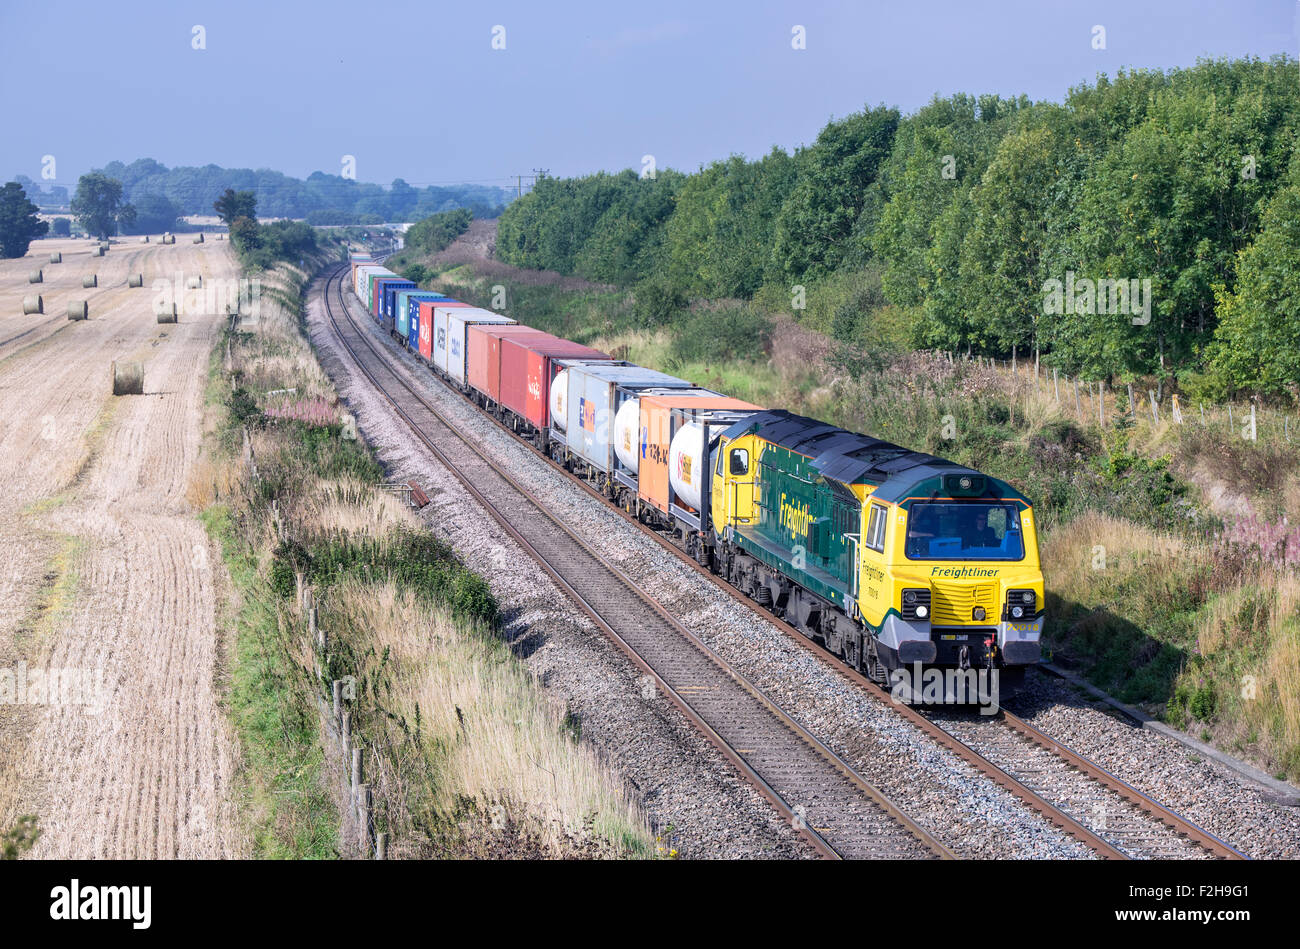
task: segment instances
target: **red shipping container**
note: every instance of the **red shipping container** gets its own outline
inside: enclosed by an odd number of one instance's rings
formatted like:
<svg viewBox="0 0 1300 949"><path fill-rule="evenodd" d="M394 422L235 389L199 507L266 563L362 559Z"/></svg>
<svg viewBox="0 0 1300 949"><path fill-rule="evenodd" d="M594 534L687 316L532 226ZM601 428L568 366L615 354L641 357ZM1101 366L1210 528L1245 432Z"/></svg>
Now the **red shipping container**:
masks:
<svg viewBox="0 0 1300 949"><path fill-rule="evenodd" d="M500 359L500 404L528 421L539 430L549 427L549 387L552 376L550 364L553 359L573 359L606 360L611 358L606 354L586 346L546 333L542 338L510 336L502 339Z"/></svg>
<svg viewBox="0 0 1300 949"><path fill-rule="evenodd" d="M468 382L471 387L493 401L499 401L500 379L500 352L502 339L508 337L545 337L549 335L539 330L518 324L474 324L466 327L466 344L468 351Z"/></svg>

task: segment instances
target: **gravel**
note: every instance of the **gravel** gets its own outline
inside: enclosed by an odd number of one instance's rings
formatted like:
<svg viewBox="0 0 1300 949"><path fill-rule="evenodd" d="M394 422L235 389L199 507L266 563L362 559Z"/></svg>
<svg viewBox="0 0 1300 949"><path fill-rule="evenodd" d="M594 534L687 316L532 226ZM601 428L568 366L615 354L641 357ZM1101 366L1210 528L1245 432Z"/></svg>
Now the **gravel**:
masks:
<svg viewBox="0 0 1300 949"><path fill-rule="evenodd" d="M1068 683L1044 672L1028 675L1024 690L1006 704L1011 711L1152 798L1255 859L1300 859L1300 809L1270 803L1260 788L1230 770L1157 733L1139 727L1111 712Z"/></svg>

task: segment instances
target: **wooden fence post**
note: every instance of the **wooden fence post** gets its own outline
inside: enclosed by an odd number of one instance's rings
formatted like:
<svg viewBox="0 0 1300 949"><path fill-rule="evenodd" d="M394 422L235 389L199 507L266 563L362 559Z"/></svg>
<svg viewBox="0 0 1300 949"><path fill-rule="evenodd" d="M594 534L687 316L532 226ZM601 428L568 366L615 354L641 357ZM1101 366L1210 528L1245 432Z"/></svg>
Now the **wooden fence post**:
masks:
<svg viewBox="0 0 1300 949"><path fill-rule="evenodd" d="M1148 392L1153 418L1153 424L1159 424L1158 406L1154 390L1148 390Z"/></svg>

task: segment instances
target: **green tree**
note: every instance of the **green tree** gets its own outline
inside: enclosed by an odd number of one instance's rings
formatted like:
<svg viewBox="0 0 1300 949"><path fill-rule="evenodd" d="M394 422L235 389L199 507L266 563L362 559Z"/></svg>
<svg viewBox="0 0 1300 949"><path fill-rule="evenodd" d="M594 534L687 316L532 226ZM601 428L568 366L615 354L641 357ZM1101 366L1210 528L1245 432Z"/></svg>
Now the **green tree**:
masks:
<svg viewBox="0 0 1300 949"><path fill-rule="evenodd" d="M1218 324L1209 355L1210 368L1230 390L1250 390L1277 395L1288 391L1293 399L1300 397L1300 184L1292 184L1276 194L1265 212L1263 229L1256 241L1237 256L1235 292L1218 287Z"/></svg>
<svg viewBox="0 0 1300 949"><path fill-rule="evenodd" d="M901 117L896 109L880 106L828 124L812 145L796 154L799 179L777 218L773 259L780 271L789 279L816 278L835 270L851 251L849 240L861 211L869 202L868 192L889 152Z"/></svg>
<svg viewBox="0 0 1300 949"><path fill-rule="evenodd" d="M229 227L239 218L246 218L256 221L257 195L252 191L236 191L231 188L227 188L214 203L213 207L222 221Z"/></svg>
<svg viewBox="0 0 1300 949"><path fill-rule="evenodd" d="M25 255L32 240L47 233L49 224L37 217L38 207L28 199L22 187L16 182L9 182L0 189L0 256L7 258L19 258Z"/></svg>
<svg viewBox="0 0 1300 949"><path fill-rule="evenodd" d="M91 172L81 176L71 203L71 210L88 233L103 240L116 233L119 227L132 224L135 219L135 210L132 205L123 201L123 187L121 182L98 172Z"/></svg>
<svg viewBox="0 0 1300 949"><path fill-rule="evenodd" d="M165 196L157 194L144 194L132 201L136 211L136 218L128 233L157 233L174 230L180 213L175 205Z"/></svg>

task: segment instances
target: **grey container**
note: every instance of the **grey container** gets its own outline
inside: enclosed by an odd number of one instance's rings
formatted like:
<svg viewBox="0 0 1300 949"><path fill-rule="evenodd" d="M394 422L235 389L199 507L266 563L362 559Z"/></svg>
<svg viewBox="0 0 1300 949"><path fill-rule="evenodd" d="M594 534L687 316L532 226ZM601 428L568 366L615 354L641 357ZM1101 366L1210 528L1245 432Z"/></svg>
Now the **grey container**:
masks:
<svg viewBox="0 0 1300 949"><path fill-rule="evenodd" d="M646 389L672 390L694 388L692 383L663 373L632 364L616 364L576 361L572 363L565 361L564 365L568 370L568 391L565 402L567 419L563 437L570 453L586 463L595 471L609 475L616 463L613 441L614 418L623 401Z"/></svg>

